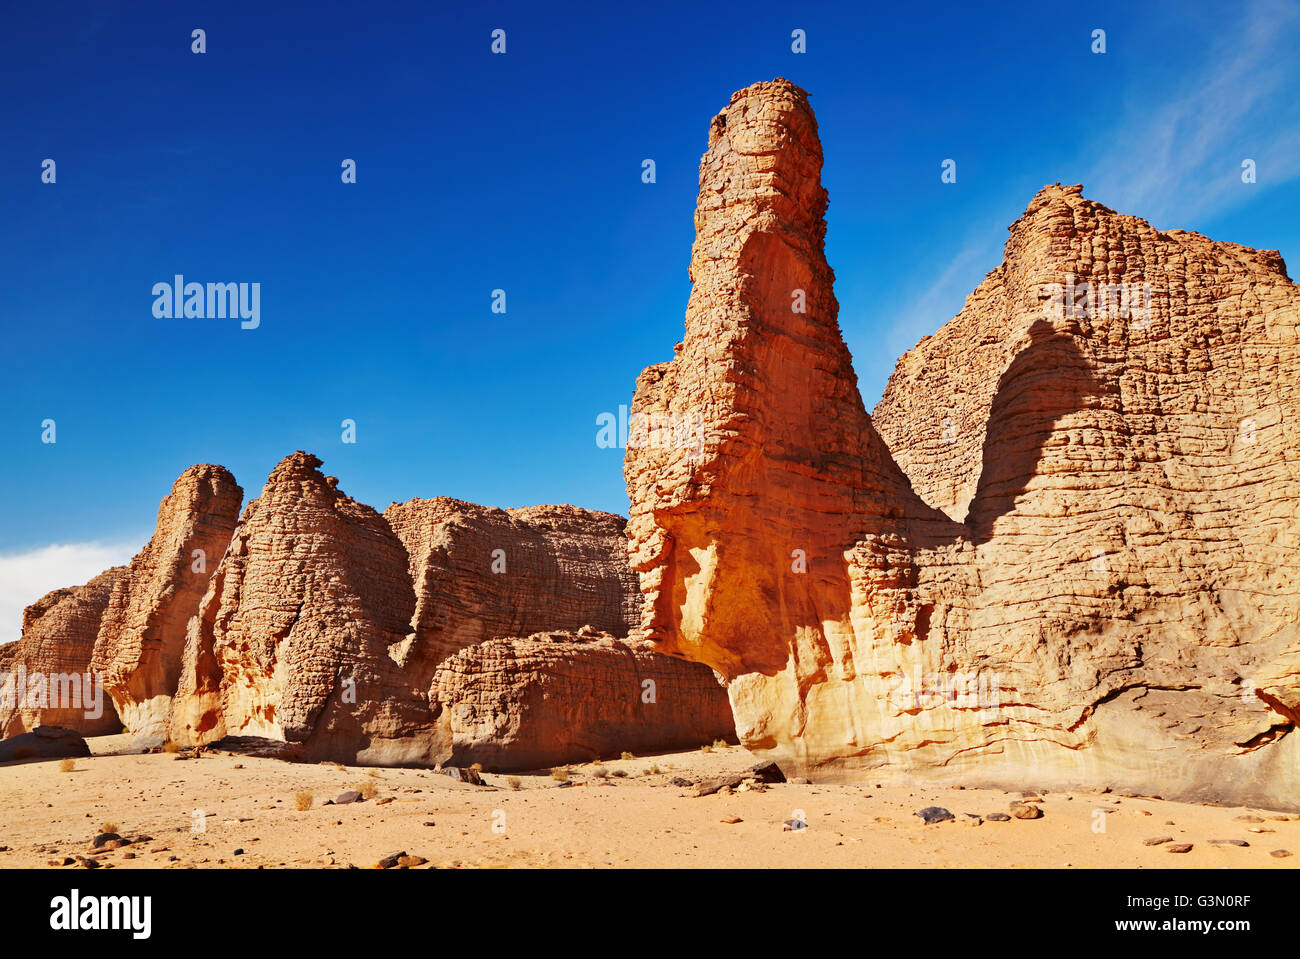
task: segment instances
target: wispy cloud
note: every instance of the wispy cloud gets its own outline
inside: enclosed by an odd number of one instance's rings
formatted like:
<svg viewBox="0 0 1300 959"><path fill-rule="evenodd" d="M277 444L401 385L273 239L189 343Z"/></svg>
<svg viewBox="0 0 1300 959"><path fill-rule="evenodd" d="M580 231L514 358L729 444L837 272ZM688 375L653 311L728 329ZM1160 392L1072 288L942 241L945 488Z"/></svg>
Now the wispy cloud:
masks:
<svg viewBox="0 0 1300 959"><path fill-rule="evenodd" d="M1092 140L1096 156L1084 181L1087 194L1123 211L1137 213L1160 226L1175 227L1194 218L1219 212L1300 175L1300 106L1295 95L1300 86L1300 8L1285 2L1261 0L1241 5L1236 30L1230 27L1210 44L1200 70L1174 83L1165 95L1152 99L1147 88L1131 91L1129 109L1115 128ZM1256 161L1258 181L1249 187L1241 182L1241 161L1248 158Z"/></svg>
<svg viewBox="0 0 1300 959"><path fill-rule="evenodd" d="M81 585L108 568L128 562L148 538L147 534L140 539L118 543L88 542L51 545L20 553L0 554L0 643L15 640L20 637L23 609L53 589Z"/></svg>
<svg viewBox="0 0 1300 959"><path fill-rule="evenodd" d="M887 344L893 356L898 356L910 349L924 336L932 334L961 309L967 297L986 273L1001 261L1004 229L992 224L985 224L983 229L971 231L966 241L930 285L901 312L889 330Z"/></svg>

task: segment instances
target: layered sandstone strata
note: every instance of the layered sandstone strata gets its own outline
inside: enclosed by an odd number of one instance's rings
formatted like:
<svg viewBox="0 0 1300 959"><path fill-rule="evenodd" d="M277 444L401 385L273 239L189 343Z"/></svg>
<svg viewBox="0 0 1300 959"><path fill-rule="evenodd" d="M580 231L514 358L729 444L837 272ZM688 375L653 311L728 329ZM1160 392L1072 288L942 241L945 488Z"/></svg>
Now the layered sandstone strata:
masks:
<svg viewBox="0 0 1300 959"><path fill-rule="evenodd" d="M878 411L879 434L863 406L839 328L824 247L826 199L816 123L803 91L782 79L741 90L712 124L701 171L685 338L672 362L648 368L639 379L632 412L649 421L698 422L702 445L628 445L631 556L644 594L643 627L661 649L703 661L725 674L742 741L792 767L826 778L869 768L966 781L1127 785L1136 790L1293 806L1300 749L1292 732L1300 700L1300 488L1290 424L1300 410L1299 293L1276 254L1165 231L1083 199L1078 188L1045 187L1010 231L1005 261L968 300L963 313L901 360ZM1116 300L1102 316L1079 308L1085 282Z"/></svg>
<svg viewBox="0 0 1300 959"><path fill-rule="evenodd" d="M0 665L0 735L7 737L30 731L41 725L60 726L89 736L116 733L122 726L112 702L90 667L96 638L115 585L126 571L126 567L113 567L82 586L55 590L24 609L21 638L5 649Z"/></svg>
<svg viewBox="0 0 1300 959"><path fill-rule="evenodd" d="M440 663L432 682L432 700L453 737L452 764L463 766L478 762L487 768L514 771L618 757L625 750L638 755L692 747L722 739L735 740L727 694L713 672L704 666L659 654L649 642L620 640L587 628L578 633L544 632L524 638L500 638L466 648Z"/></svg>
<svg viewBox="0 0 1300 959"><path fill-rule="evenodd" d="M516 509L495 509L444 497L391 504L383 515L406 548L417 603L406 639L392 651L419 687L427 689L438 664L457 651L495 637L522 636L545 630L577 630L585 625L625 637L639 617L637 578L628 565L624 519L616 515L566 506L539 506Z"/></svg>
<svg viewBox="0 0 1300 959"><path fill-rule="evenodd" d="M184 470L160 505L153 537L115 582L101 621L89 668L101 678L128 733L160 739L166 734L172 696L176 689L186 629L231 538L244 492L226 468L203 463Z"/></svg>
<svg viewBox="0 0 1300 959"><path fill-rule="evenodd" d="M228 735L253 736L302 743L307 759L367 764L434 764L446 755L426 699L388 653L405 639L416 606L405 548L381 515L339 491L336 479L320 474L318 458L300 451L284 459L270 475L261 495L245 508L228 549L190 626L171 728L177 743L206 743Z"/></svg>

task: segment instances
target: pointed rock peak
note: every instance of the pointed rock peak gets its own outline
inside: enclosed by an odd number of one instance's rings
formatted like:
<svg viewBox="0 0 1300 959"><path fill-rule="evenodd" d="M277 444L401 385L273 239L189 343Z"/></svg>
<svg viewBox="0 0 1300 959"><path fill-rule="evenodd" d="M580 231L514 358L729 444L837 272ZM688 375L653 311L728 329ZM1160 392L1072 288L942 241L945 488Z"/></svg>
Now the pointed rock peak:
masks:
<svg viewBox="0 0 1300 959"><path fill-rule="evenodd" d="M272 475L279 474L300 475L310 473L319 473L319 467L324 463L321 459L314 455L305 451L299 450L283 458L274 469Z"/></svg>

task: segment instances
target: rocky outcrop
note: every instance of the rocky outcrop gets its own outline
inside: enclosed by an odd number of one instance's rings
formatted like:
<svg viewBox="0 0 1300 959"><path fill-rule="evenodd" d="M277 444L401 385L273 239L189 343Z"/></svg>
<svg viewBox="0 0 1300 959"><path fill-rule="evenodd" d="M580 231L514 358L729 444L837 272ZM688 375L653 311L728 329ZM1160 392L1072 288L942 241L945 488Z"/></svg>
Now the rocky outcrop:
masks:
<svg viewBox="0 0 1300 959"><path fill-rule="evenodd" d="M816 123L803 91L783 79L742 89L712 124L701 171L685 337L671 362L648 368L638 380L632 413L651 435L676 436L672 425L690 421L696 443L628 443L631 560L641 579L644 631L663 650L705 662L725 675L742 742L793 770L824 778L893 772L955 782L1124 785L1136 791L1294 807L1300 736L1291 735L1300 698L1300 485L1290 427L1300 410L1299 293L1276 254L1158 229L1082 198L1079 188L1046 187L1012 228L1004 262L968 300L963 313L901 360L873 422L864 409L840 331L824 247L826 197ZM1100 314L1079 309L1101 288L1117 304Z"/></svg>
<svg viewBox="0 0 1300 959"><path fill-rule="evenodd" d="M454 739L450 762L461 767L477 762L489 769L519 771L597 759L618 758L624 750L638 755L694 747L720 739L735 740L727 693L709 668L656 653L651 642L622 640L587 629L578 633L546 632L523 638L495 639L463 649L440 663L433 678L431 698Z"/></svg>
<svg viewBox="0 0 1300 959"><path fill-rule="evenodd" d="M576 630L586 625L625 637L639 616L637 579L628 564L624 518L569 506L539 506L516 509L495 509L444 497L391 504L383 515L407 549L417 605L405 640L392 652L420 688L428 689L436 666L457 651L495 637L522 636L545 630Z"/></svg>
<svg viewBox="0 0 1300 959"><path fill-rule="evenodd" d="M101 621L91 661L91 671L100 675L126 730L142 737L160 739L165 736L172 696L176 689L187 627L230 540L244 492L225 467L203 464L185 469L159 507L154 535L115 583Z"/></svg>
<svg viewBox="0 0 1300 959"><path fill-rule="evenodd" d="M97 674L91 671L91 660L98 632L114 587L126 571L126 567L114 567L79 587L53 590L24 610L21 638L7 648L0 664L0 735L13 736L43 725L60 726L88 736L116 733L122 726L112 702L105 692Z"/></svg>
<svg viewBox="0 0 1300 959"><path fill-rule="evenodd" d="M206 743L227 736L255 736L303 744L306 758L377 765L433 764L445 757L444 741L433 726L428 702L388 653L405 640L416 607L405 549L382 516L339 491L335 478L321 475L317 457L300 451L284 459L270 475L261 495L245 508L228 549L189 628L171 728L173 739L183 744Z"/></svg>
<svg viewBox="0 0 1300 959"><path fill-rule="evenodd" d="M92 753L81 734L67 728L49 725L40 725L30 732L18 734L0 741L0 763L15 761L89 757Z"/></svg>

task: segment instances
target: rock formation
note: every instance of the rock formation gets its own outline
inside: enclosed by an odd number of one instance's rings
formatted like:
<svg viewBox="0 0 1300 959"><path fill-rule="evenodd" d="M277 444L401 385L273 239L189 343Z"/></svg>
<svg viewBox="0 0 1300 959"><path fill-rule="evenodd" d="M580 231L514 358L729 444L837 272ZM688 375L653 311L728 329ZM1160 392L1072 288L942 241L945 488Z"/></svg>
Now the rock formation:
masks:
<svg viewBox="0 0 1300 959"><path fill-rule="evenodd" d="M0 741L0 763L15 761L89 757L92 751L81 735L68 728L41 724L31 731L18 734Z"/></svg>
<svg viewBox="0 0 1300 959"><path fill-rule="evenodd" d="M637 579L627 562L625 520L619 516L567 506L543 506L502 510L442 497L391 504L383 515L407 549L417 604L407 637L393 654L420 687L428 690L434 668L451 654L494 637L525 636L545 630L576 630L586 625L624 637L639 619Z"/></svg>
<svg viewBox="0 0 1300 959"><path fill-rule="evenodd" d="M160 741L165 737L172 696L176 689L187 626L207 588L210 577L227 548L244 493L225 467L204 464L190 467L182 473L160 505L153 537L116 581L103 615L91 660L91 671L100 674L127 731Z"/></svg>
<svg viewBox="0 0 1300 959"><path fill-rule="evenodd" d="M574 633L546 632L523 638L502 638L471 646L442 661L434 675L432 696L453 736L452 764L463 766L477 762L489 769L513 771L617 757L625 750L638 755L692 747L722 739L734 741L734 729L726 692L710 669L657 653L650 642L620 640L589 629Z"/></svg>
<svg viewBox="0 0 1300 959"><path fill-rule="evenodd" d="M405 548L381 515L337 490L337 480L319 473L320 459L300 451L284 459L270 475L261 495L244 509L230 545L190 626L171 727L173 739L182 744L211 742L227 735L264 737L302 743L308 759L379 765L437 763L446 754L442 735L434 728L428 702L388 653L404 641L416 607Z"/></svg>
<svg viewBox="0 0 1300 959"><path fill-rule="evenodd" d="M780 79L741 90L712 122L701 170L685 337L673 361L648 368L638 380L632 413L652 433L689 420L701 443L630 443L626 458L632 566L641 575L644 632L663 651L703 661L725 675L742 743L804 774L830 779L868 770L965 783L1125 786L1136 791L1298 808L1300 681L1300 488L1293 423L1300 412L1300 294L1277 255L1152 226L1084 199L1078 187L1045 187L1011 229L1004 262L971 296L961 314L901 360L873 420L866 413L840 332L824 246L826 204L816 123L803 91Z"/></svg>
<svg viewBox="0 0 1300 959"><path fill-rule="evenodd" d="M82 586L53 590L24 610L21 639L5 648L0 665L0 736L14 736L44 724L71 729L83 735L100 735L118 732L122 725L113 704L90 666L96 638L114 587L127 567L113 567Z"/></svg>

